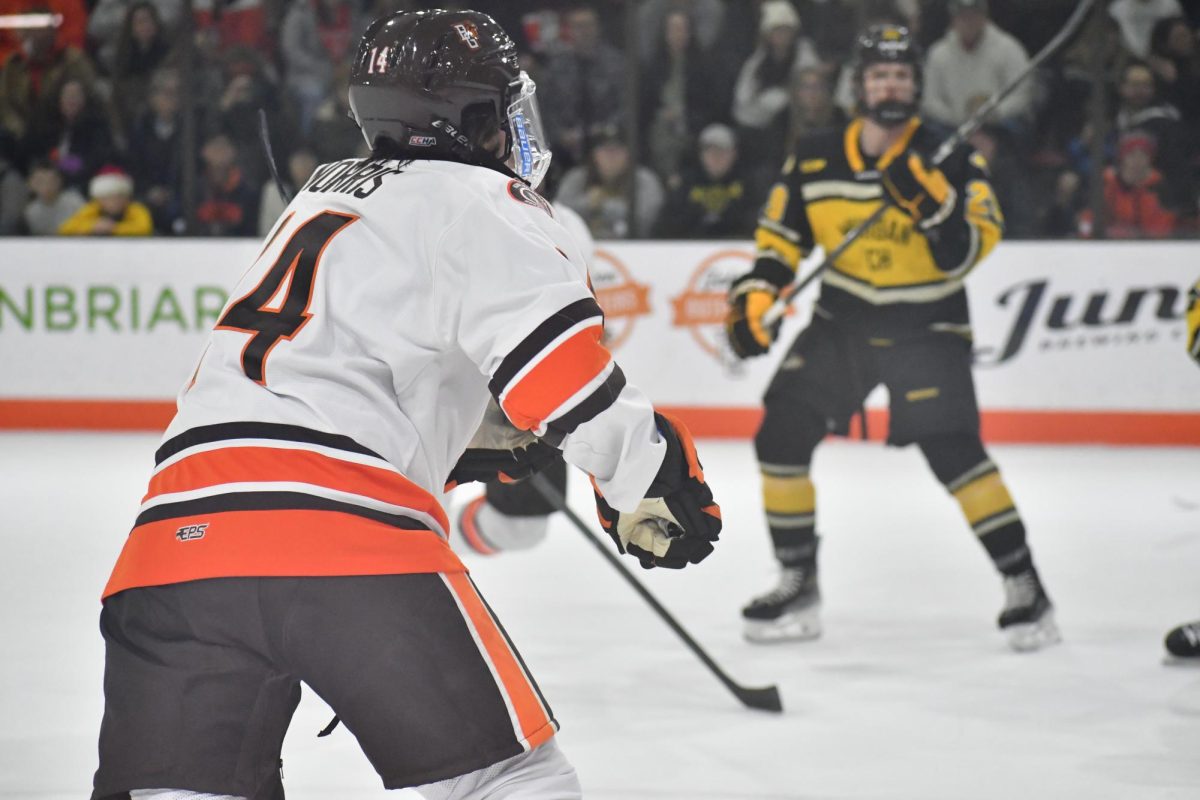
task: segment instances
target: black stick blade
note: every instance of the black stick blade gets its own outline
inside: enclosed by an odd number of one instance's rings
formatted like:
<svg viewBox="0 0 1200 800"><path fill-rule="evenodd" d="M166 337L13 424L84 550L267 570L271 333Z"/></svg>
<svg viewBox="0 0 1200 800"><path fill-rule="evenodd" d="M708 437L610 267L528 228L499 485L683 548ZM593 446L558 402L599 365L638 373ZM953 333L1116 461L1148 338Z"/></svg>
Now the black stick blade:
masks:
<svg viewBox="0 0 1200 800"><path fill-rule="evenodd" d="M783 713L781 696L776 686L770 686L759 688L752 688L738 687L733 691L740 701L749 708L777 713Z"/></svg>

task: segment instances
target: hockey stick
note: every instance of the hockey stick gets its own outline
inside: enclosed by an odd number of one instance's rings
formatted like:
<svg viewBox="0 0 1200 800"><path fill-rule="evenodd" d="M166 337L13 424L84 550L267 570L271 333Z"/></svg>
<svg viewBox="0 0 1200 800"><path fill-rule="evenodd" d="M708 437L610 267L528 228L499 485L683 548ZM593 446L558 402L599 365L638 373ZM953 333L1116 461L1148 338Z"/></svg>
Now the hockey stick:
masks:
<svg viewBox="0 0 1200 800"><path fill-rule="evenodd" d="M536 474L528 479L541 496L554 507L564 513L570 521L605 559L653 609L693 653L741 703L750 708L778 713L783 711L782 702L778 689L775 685L759 688L747 688L736 683L725 672L693 638L660 602L640 582L611 550L567 504L565 498L544 475Z"/></svg>
<svg viewBox="0 0 1200 800"><path fill-rule="evenodd" d="M274 156L269 133L269 127L266 112L262 107L258 111L260 139L264 150L266 160L278 192L285 204L289 204L293 198L291 194L287 189L281 178L277 163Z"/></svg>
<svg viewBox="0 0 1200 800"><path fill-rule="evenodd" d="M983 124L989 114L1038 68L1061 48L1079 30L1096 0L1081 0L1061 29L1010 83L989 98L936 149L931 162L936 168ZM870 228L882 217L888 207L885 201L866 219L850 231L834 250L826 255L817 267L801 280L784 288L774 303L763 315L763 327L769 327L781 320L794 298L815 280Z"/></svg>

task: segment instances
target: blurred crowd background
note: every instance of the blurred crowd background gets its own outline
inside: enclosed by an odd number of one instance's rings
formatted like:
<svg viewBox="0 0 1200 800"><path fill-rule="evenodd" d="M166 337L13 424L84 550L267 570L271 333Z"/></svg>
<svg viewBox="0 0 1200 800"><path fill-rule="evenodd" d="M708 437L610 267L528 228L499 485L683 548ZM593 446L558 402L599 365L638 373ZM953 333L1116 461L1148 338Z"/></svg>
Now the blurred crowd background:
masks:
<svg viewBox="0 0 1200 800"><path fill-rule="evenodd" d="M535 79L555 161L542 193L579 211L597 238L749 238L768 184L797 139L811 131L842 125L854 112L850 62L856 31L873 22L902 22L914 32L925 52L923 116L951 129L1006 83L1055 35L1074 7L1073 0L652 0L417 2L402 0L0 0L0 235L260 236L283 210L260 143L259 109L265 112L283 179L294 191L320 162L365 155L363 138L347 114L346 85L357 39L371 19L401 9L466 6L492 14L518 41L523 65ZM1200 3L1195 0L1102 0L1081 37L1011 96L971 141L988 160L1012 238L1195 238L1200 236ZM57 24L30 27L30 15L49 15Z"/></svg>

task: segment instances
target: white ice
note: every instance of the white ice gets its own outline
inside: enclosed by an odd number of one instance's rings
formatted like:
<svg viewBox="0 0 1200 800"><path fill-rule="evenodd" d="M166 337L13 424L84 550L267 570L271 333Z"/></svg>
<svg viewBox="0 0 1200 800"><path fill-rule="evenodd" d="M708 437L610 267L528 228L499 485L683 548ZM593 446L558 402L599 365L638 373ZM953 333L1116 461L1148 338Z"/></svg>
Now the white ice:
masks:
<svg viewBox="0 0 1200 800"><path fill-rule="evenodd" d="M1065 643L1045 652L1019 656L1007 650L993 622L1002 600L1000 583L948 497L934 481L917 452L843 441L825 444L816 460L826 634L814 643L754 647L740 640L739 606L773 581L773 567L759 505L756 470L749 443L701 442L701 457L726 519L722 542L709 561L682 572L637 573L736 679L747 685L779 684L787 710L781 717L743 709L562 518L555 521L546 544L528 553L472 562L474 575L517 643L564 727L559 742L579 770L587 797L604 799L881 798L1086 798L1093 800L1200 798L1200 669L1163 665L1161 637L1170 626L1200 615L1200 451L1184 449L992 447L1029 527L1033 549L1057 608ZM97 630L98 596L143 492L157 437L143 434L7 434L0 435L0 536L4 551L0 603L0 798L85 798L95 765L95 738L101 713L102 642ZM389 798L345 729L318 741L330 711L307 692L284 747L288 800ZM575 479L569 499L586 521L594 519L587 487Z"/></svg>

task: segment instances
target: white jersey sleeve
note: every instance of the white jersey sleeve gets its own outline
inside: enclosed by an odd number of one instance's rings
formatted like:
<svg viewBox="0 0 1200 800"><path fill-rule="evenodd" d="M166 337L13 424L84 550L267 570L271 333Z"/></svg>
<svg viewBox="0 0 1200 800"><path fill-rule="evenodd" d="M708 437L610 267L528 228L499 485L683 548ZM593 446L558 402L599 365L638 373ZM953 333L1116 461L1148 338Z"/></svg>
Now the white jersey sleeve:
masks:
<svg viewBox="0 0 1200 800"><path fill-rule="evenodd" d="M474 197L441 236L437 250L436 295L445 336L452 337L488 379L488 388L512 423L560 446L567 461L590 473L612 507L628 511L636 507L661 464L666 449L656 429L651 402L630 384L602 342L603 314L586 283L586 265L575 239L555 220L550 205L519 182L489 174L485 190Z"/></svg>

